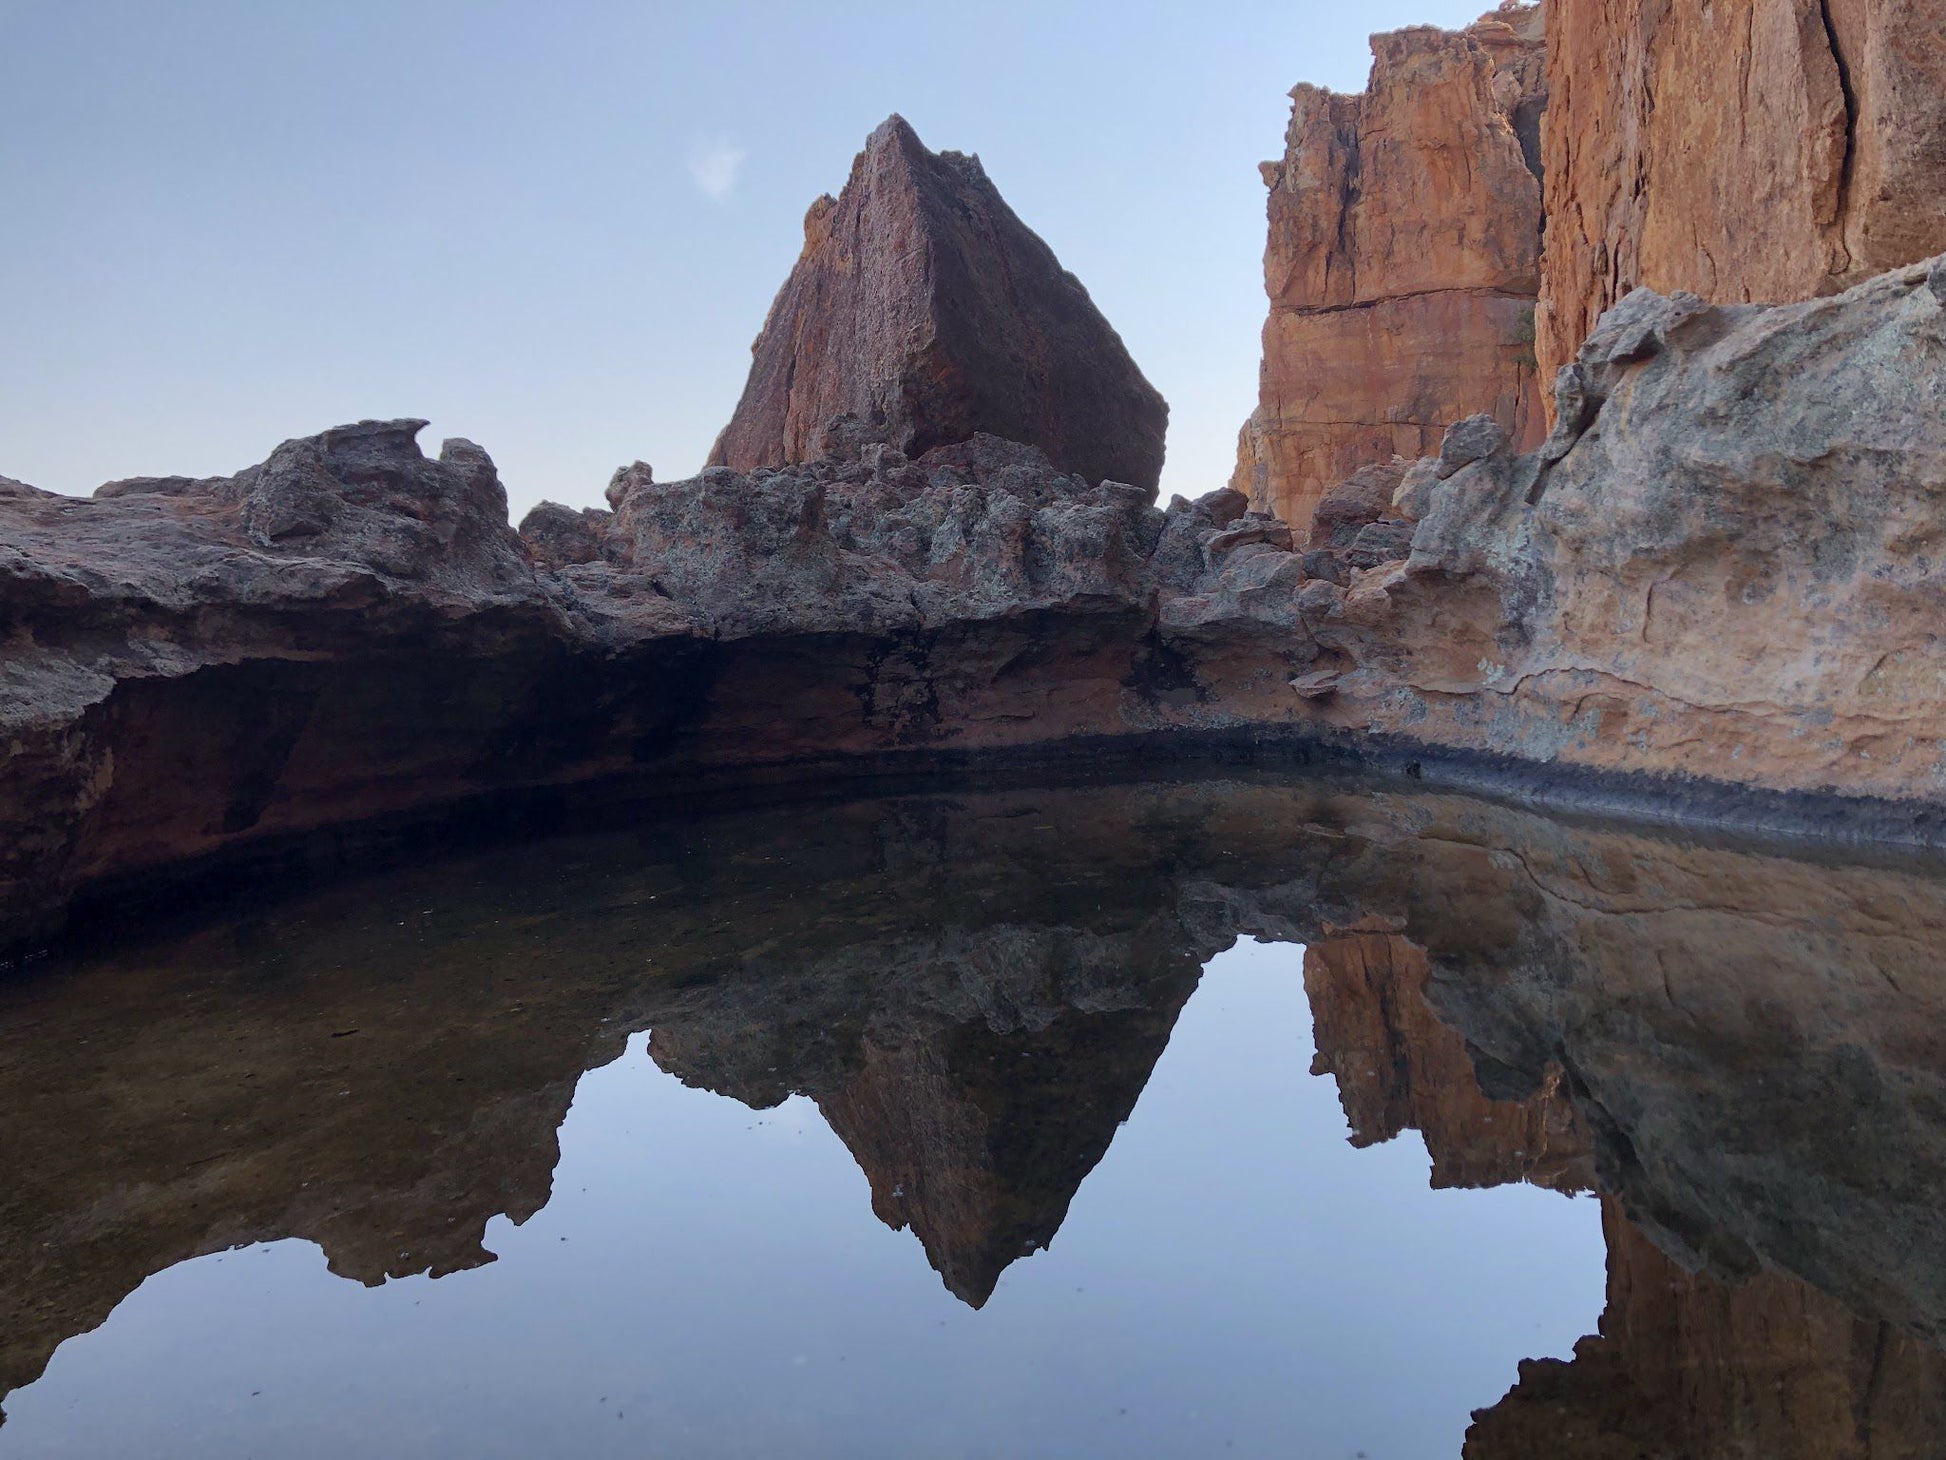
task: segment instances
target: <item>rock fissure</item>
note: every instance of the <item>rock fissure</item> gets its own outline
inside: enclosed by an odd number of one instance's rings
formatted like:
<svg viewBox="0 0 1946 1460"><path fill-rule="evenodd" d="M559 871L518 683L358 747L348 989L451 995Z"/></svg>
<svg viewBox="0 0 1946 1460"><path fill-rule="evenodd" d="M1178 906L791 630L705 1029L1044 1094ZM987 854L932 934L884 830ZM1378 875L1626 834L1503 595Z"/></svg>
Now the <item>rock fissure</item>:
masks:
<svg viewBox="0 0 1946 1460"><path fill-rule="evenodd" d="M1512 290L1457 286L1448 288L1428 288L1387 295L1380 299L1355 298L1349 302L1337 305L1291 306L1287 312L1293 316L1301 318L1339 314L1371 309L1382 303L1433 298L1444 295L1461 295L1527 300L1532 297Z"/></svg>
<svg viewBox="0 0 1946 1460"><path fill-rule="evenodd" d="M1852 73L1831 9L1831 0L1817 0L1819 18L1830 59L1835 69L1843 105L1843 130L1842 155L1838 161L1832 213L1827 222L1840 226L1850 210L1850 195L1858 146L1859 104L1852 77ZM1845 253L1840 266L1841 271L1849 269L1850 255L1841 234L1835 243Z"/></svg>

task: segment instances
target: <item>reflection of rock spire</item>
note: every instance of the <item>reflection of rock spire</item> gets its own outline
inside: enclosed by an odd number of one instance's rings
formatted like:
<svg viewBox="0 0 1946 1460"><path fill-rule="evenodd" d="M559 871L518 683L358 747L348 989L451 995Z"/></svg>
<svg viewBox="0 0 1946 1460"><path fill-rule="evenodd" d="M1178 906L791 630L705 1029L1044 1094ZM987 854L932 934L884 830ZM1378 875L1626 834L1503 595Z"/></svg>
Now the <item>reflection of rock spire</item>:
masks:
<svg viewBox="0 0 1946 1460"><path fill-rule="evenodd" d="M764 1108L798 1092L814 1100L868 1177L875 1214L895 1229L912 1228L948 1289L976 1309L986 1303L1008 1264L1051 1243L1081 1182L1100 1160L1143 1088L1200 973L1203 951L1175 920L1145 907L1100 929L1008 923L940 928L923 936L888 940L718 985L707 1000L658 1019L648 1049L659 1066L690 1084Z"/></svg>
<svg viewBox="0 0 1946 1460"><path fill-rule="evenodd" d="M1441 1180L1577 1182L1586 1128L1603 1175L1653 1241L1711 1264L1717 1288L1613 1233L1610 1316L1573 1365L1527 1366L1514 1407L1566 1386L1624 1385L1622 1404L1741 1404L1739 1387L1791 1378L1790 1403L1856 1404L1877 1447L1834 1455L1893 1455L1890 1403L1932 1404L1925 1363L1897 1331L1946 1335L1946 1264L1938 1216L1946 1186L1946 881L1925 865L1852 866L1570 822L1450 796L1245 781L933 795L537 844L310 891L276 908L0 984L0 1107L14 1112L0 1197L0 1393L37 1375L60 1340L95 1325L151 1272L232 1243L314 1237L339 1271L364 1279L475 1262L489 1217L530 1213L547 1197L558 1125L579 1072L614 1058L630 1032L652 1027L655 1060L690 1082L763 1106L799 1089L817 1100L871 1177L877 1210L912 1227L953 1291L980 1302L1010 1258L1047 1240L1132 1104L1204 959L1242 933L1315 944L1305 972L1323 1054L1360 1140L1423 1128ZM1704 1444L1749 1424L1729 1413L1685 1420L1697 1455L1761 1453ZM1638 1456L1562 1442L1477 1455ZM1608 1402L1597 1393L1556 1416L1580 1428ZM1491 1102L1466 1082L1473 1058L1501 1097ZM1772 1344L1788 1319L1824 1337ZM1572 1070L1570 1123L1553 1068ZM1658 1345L1682 1366L1642 1369Z"/></svg>
<svg viewBox="0 0 1946 1460"><path fill-rule="evenodd" d="M1317 1051L1311 1073L1334 1075L1355 1145L1361 1148L1390 1140L1407 1128L1421 1131L1433 1162L1433 1187L1485 1187L1522 1181L1570 1192L1593 1186L1588 1135L1552 1074L1534 1096L1522 1101L1490 1101L1479 1087L1463 1039L1436 1018L1424 999L1430 968L1425 951L1376 925L1360 924L1313 941L1305 951L1304 978L1313 1013Z"/></svg>
<svg viewBox="0 0 1946 1460"><path fill-rule="evenodd" d="M820 1106L871 1182L874 1212L894 1228L911 1227L948 1289L975 1309L985 1305L1008 1264L1051 1243L1082 1180L1099 1162L1145 1085L1195 979L1193 963L1187 973L1155 988L1151 1006L1107 1012L1067 1011L1044 1029L996 1033L984 1021L952 1027L924 1040L889 1046L866 1042L855 1072L839 1089L819 1099Z"/></svg>

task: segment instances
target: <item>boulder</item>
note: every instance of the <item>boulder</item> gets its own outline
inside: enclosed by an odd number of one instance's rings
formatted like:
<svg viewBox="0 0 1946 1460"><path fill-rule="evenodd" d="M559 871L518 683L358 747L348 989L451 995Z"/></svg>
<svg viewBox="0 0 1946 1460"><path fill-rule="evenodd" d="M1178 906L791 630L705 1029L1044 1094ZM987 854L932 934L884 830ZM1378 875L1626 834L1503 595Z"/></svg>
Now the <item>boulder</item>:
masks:
<svg viewBox="0 0 1946 1460"><path fill-rule="evenodd" d="M1933 286L1944 266L1920 262L1831 297L1782 306L1710 305L1695 296L1636 290L1609 312L1560 380L1558 428L1541 449L1522 455L1497 434L1456 426L1440 456L1406 474L1423 510L1403 559L1352 565L1341 598L1308 584L1304 615L1323 651L1352 661L1333 701L1345 723L1524 760L1662 777L1661 797L1680 807L1684 779L1936 805L1946 792L1946 595L1938 571L1946 546L1938 505L1946 486L1946 308Z"/></svg>
<svg viewBox="0 0 1946 1460"><path fill-rule="evenodd" d="M838 198L821 197L806 215L804 248L754 343L752 368L742 398L711 452L710 464L742 471L806 462L826 454L826 431L840 417L863 439L883 441L911 457L985 433L1038 446L1061 471L1155 490L1163 458L1167 408L1081 285L1004 201L975 156L928 151L908 123L895 114L871 134Z"/></svg>

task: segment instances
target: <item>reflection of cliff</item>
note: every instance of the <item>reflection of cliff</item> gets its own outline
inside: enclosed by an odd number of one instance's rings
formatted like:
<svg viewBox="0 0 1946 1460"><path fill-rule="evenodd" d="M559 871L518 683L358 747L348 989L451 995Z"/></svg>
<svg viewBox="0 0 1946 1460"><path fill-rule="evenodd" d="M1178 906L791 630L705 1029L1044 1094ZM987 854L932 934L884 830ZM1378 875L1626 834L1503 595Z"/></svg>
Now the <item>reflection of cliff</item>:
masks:
<svg viewBox="0 0 1946 1460"><path fill-rule="evenodd" d="M874 1212L890 1226L912 1229L950 1291L976 1308L984 1305L1010 1262L1050 1244L1080 1183L1101 1158L1136 1102L1210 951L1190 945L1175 919L1140 909L1126 927L1107 927L1098 903L1093 926L1012 924L863 946L816 960L780 978L729 980L656 1019L649 1049L660 1066L688 1082L764 1106L792 1091L810 1096L870 1180Z"/></svg>
<svg viewBox="0 0 1946 1460"><path fill-rule="evenodd" d="M1874 1460L1938 1455L1946 1434L1946 1354L1876 1318L1859 1318L1837 1300L1776 1271L1729 1283L1679 1266L1625 1216L1619 1198L1603 1197L1603 1225L1608 1247L1608 1303L1597 1333L1578 1343L1572 1362L1544 1359L1522 1363L1518 1385L1496 1405L1476 1412L1463 1454L1470 1460ZM1524 1180L1564 1191L1594 1185L1589 1138L1553 1067L1524 1101L1490 1100L1482 1091L1461 1037L1433 1016L1424 996L1430 971L1425 953L1397 934L1360 929L1329 933L1306 949L1305 975L1320 1047L1312 1072L1335 1077L1356 1145L1365 1147L1417 1128L1434 1160L1434 1186L1489 1186Z"/></svg>
<svg viewBox="0 0 1946 1460"><path fill-rule="evenodd" d="M1922 864L1879 868L1553 820L1494 804L1329 782L1233 780L923 795L553 841L344 884L0 985L0 1105L9 1110L6 1184L0 1187L0 1392L33 1379L60 1340L94 1326L151 1272L236 1243L299 1236L320 1242L335 1270L363 1280L477 1264L488 1218L532 1213L548 1199L557 1128L578 1075L651 1027L651 1056L689 1082L764 1107L798 1090L813 1097L867 1171L880 1217L910 1225L952 1291L978 1303L1011 1257L1046 1242L1137 1096L1204 961L1240 934L1303 942L1320 1046L1360 1142L1421 1128L1443 1182L1533 1179L1566 1190L1594 1179L1643 1235L1619 1233L1609 1325L1568 1370L1532 1368L1510 1410L1534 1415L1545 1386L1572 1385L1580 1416L1650 1383L1622 1336L1645 1333L1673 1274L1686 1297L1638 1347L1677 1355L1675 1390L1711 1411L1688 1434L1736 1434L1735 1396L1779 1373L1766 1333L1799 1309L1822 1326L1790 1348L1793 1405L1837 1371L1865 1377L1853 1395L1930 1394L1917 1340L1946 1334L1946 969L1946 882Z"/></svg>
<svg viewBox="0 0 1946 1460"><path fill-rule="evenodd" d="M1608 1305L1598 1334L1578 1343L1573 1361L1528 1360L1508 1397L1477 1413L1463 1452L1467 1460L1652 1460L1666 1456L1708 1460L1914 1460L1939 1454L1946 1438L1946 1356L1880 1320L1861 1319L1808 1286L1769 1272L1733 1286L1683 1271L1627 1222L1612 1199L1602 1209L1609 1248Z"/></svg>
<svg viewBox="0 0 1946 1460"><path fill-rule="evenodd" d="M986 1303L1005 1268L1018 1257L1050 1245L1084 1176L1098 1163L1147 1081L1195 978L1194 966L1151 1007L1109 1012L1075 1012L1042 1030L994 1031L982 1022L958 1027L942 1037L887 1047L868 1043L854 1076L819 1106L871 1180L874 1211L892 1227L911 1226L949 1290L976 1309Z"/></svg>
<svg viewBox="0 0 1946 1460"><path fill-rule="evenodd" d="M1587 1135L1553 1072L1534 1094L1520 1101L1491 1101L1480 1090L1462 1039L1436 1019L1424 998L1429 969L1425 953L1397 934L1363 929L1330 933L1306 946L1304 976L1315 1023L1317 1048L1312 1074L1334 1076L1356 1147L1388 1141L1410 1127L1422 1133L1433 1162L1434 1187L1485 1187L1522 1180L1564 1191L1586 1190L1594 1183Z"/></svg>
<svg viewBox="0 0 1946 1460"><path fill-rule="evenodd" d="M203 1253L288 1236L318 1241L334 1271L370 1284L407 1273L446 1273L491 1260L480 1241L494 1214L522 1220L547 1202L560 1125L581 1072L616 1057L629 1033L653 1026L652 1055L691 1082L764 1107L797 1090L814 1095L871 1178L879 1214L914 1231L953 1292L983 1303L1008 1261L1051 1240L1076 1189L1128 1114L1211 947L1187 934L1173 913L1173 882L1123 820L1140 800L1100 818L1039 809L1039 798L910 799L803 815L755 815L650 834L549 842L351 884L0 987L0 1099L10 1111L7 1184L0 1188L0 1395L35 1378L60 1340L93 1327L150 1274Z"/></svg>

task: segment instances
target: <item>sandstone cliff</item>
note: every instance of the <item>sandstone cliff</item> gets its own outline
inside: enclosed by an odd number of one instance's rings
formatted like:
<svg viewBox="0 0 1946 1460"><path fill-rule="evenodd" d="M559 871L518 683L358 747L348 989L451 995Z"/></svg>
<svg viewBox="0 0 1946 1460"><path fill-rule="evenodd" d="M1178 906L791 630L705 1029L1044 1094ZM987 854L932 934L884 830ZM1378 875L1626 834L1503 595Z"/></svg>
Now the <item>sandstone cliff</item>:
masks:
<svg viewBox="0 0 1946 1460"><path fill-rule="evenodd" d="M1303 531L1323 490L1366 464L1428 453L1446 427L1479 412L1495 414L1516 441L1538 440L1544 415L1531 346L1540 241L1539 118L1546 101L1539 7L1511 3L1459 32L1420 27L1373 37L1374 63L1367 92L1345 97L1306 84L1295 88L1284 159L1262 167L1270 192L1265 278L1272 309L1264 329L1259 406L1243 430L1233 487Z"/></svg>
<svg viewBox="0 0 1946 1460"><path fill-rule="evenodd" d="M1636 286L1693 292L1712 302L1784 302L1822 295L1946 250L1946 4L1939 0L1748 0L1729 6L1702 0L1550 0L1546 8L1548 113L1543 129L1548 214L1536 335L1542 379L1571 359L1602 313Z"/></svg>
<svg viewBox="0 0 1946 1460"><path fill-rule="evenodd" d="M804 249L753 346L753 366L742 398L709 463L744 470L810 461L824 454L826 430L834 419L845 415L913 457L984 432L1040 447L1060 470L1155 489L1162 466L1167 409L1080 284L1003 200L974 156L928 151L904 119L894 116L874 131L838 198L821 197L806 216Z"/></svg>

